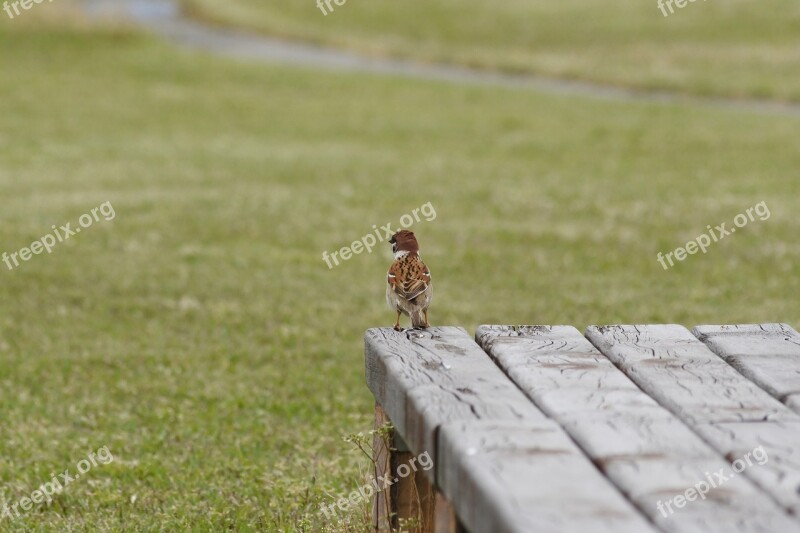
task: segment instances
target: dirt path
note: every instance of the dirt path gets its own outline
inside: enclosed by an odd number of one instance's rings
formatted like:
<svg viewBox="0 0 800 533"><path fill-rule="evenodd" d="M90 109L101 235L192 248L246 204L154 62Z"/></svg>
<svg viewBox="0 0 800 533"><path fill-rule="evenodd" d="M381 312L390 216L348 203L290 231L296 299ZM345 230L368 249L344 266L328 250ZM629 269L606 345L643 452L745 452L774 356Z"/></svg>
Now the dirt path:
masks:
<svg viewBox="0 0 800 533"><path fill-rule="evenodd" d="M175 0L85 0L86 11L92 17L118 16L131 19L178 45L239 59L296 65L328 70L362 72L464 84L530 89L560 95L571 95L606 100L640 102L681 103L762 113L800 116L800 104L787 104L764 100L751 99L745 100L696 97L667 92L638 91L594 83L569 81L533 75L513 75L440 64L425 64L412 61L386 58L372 58L353 52L321 47L220 28L192 20L182 16Z"/></svg>

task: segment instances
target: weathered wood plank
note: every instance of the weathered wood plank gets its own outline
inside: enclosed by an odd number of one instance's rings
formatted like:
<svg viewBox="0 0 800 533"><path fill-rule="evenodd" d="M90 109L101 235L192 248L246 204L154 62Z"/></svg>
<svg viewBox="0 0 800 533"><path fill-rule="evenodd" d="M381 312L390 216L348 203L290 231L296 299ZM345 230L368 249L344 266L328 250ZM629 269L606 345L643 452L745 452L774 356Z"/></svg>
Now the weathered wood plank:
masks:
<svg viewBox="0 0 800 533"><path fill-rule="evenodd" d="M765 493L758 484L743 476L732 477L730 465L726 468L721 460L717 469L703 471L710 463L705 460L670 461L660 460L645 461L615 461L608 466L606 473L623 485L637 487L637 491L627 495L643 507L657 510L656 523L662 530L680 533L686 532L727 533L741 531L756 531L766 533L800 533L800 524ZM714 486L709 482L709 475L713 481L713 472L728 471L729 480L722 485ZM725 512L732 512L736 518L727 516ZM683 504L678 502L679 495L683 500ZM695 500L688 501L687 496Z"/></svg>
<svg viewBox="0 0 800 533"><path fill-rule="evenodd" d="M761 487L768 488L780 504L796 516L800 516L800 422L749 422L741 423L703 424L695 428L700 435L722 453L732 462L751 454L751 462L742 473L755 481Z"/></svg>
<svg viewBox="0 0 800 533"><path fill-rule="evenodd" d="M600 519L600 528L592 531L654 531L641 516L594 467L562 429L545 417L461 328L431 328L423 332L414 331L399 333L386 328L369 330L364 338L368 385L403 437L410 450L417 455L428 452L434 461L433 476L445 497L454 505L460 520L468 530L475 532L490 531L585 531L586 525ZM524 471L531 475L559 475L564 488L559 496L542 494L547 491L538 481L548 478L519 476L518 463L526 465ZM472 462L473 447L485 443L501 444L498 438L520 437L522 443L504 442L507 454L494 453L491 445L477 465ZM546 428L549 439L557 441L560 446L557 461L547 454L531 452L541 445L542 426ZM490 486L475 486L473 494L465 496L458 480L491 481ZM456 439L442 441L444 424L459 424ZM527 506L524 511L508 506L512 501L524 501ZM580 502L562 502L566 495L578 495ZM513 435L494 432L499 428L513 428ZM464 442L475 443L465 448ZM522 448L523 456L515 456Z"/></svg>
<svg viewBox="0 0 800 533"><path fill-rule="evenodd" d="M707 325L695 327L692 332L714 352L737 370L780 401L787 403L793 395L800 394L800 334L787 324L754 324L750 325ZM794 402L791 407L798 407Z"/></svg>
<svg viewBox="0 0 800 533"><path fill-rule="evenodd" d="M460 530L455 510L452 505L441 493L437 491L434 509L434 533L459 533Z"/></svg>
<svg viewBox="0 0 800 533"><path fill-rule="evenodd" d="M435 460L437 428L446 421L487 419L520 422L524 420L541 420L545 417L492 362L463 329L452 327L434 327L423 331L397 332L390 328L371 329L366 332L365 339L366 380L377 401L385 410L411 451L416 454L429 453ZM432 482L435 469L429 472Z"/></svg>
<svg viewBox="0 0 800 533"><path fill-rule="evenodd" d="M719 358L682 326L672 325L591 327L585 332L589 340L650 396L685 421L714 448L730 462L736 461L738 452L747 453L762 445L770 459L773 472L769 475L760 465L747 468L742 473L791 513L796 513L800 504L800 484L795 483L800 473L795 451L800 445L800 417ZM769 478L787 480L780 484L768 482Z"/></svg>
<svg viewBox="0 0 800 533"><path fill-rule="evenodd" d="M560 423L603 472L652 520L663 530L677 533L718 531L733 532L770 532L796 529L797 525L770 499L745 478L738 477L727 485L722 493L715 492L672 514L663 503L706 479L706 472L728 468L726 461L680 420L648 396L606 358L576 329L570 326L513 327L507 326L480 326L475 339L520 388L548 415Z"/></svg>
<svg viewBox="0 0 800 533"><path fill-rule="evenodd" d="M653 398L685 420L693 423L777 420L800 420L797 416L714 354L685 328L678 325L651 325L647 326L591 326L587 331L587 337L596 346Z"/></svg>
<svg viewBox="0 0 800 533"><path fill-rule="evenodd" d="M800 413L800 394L792 394L784 399L784 403L795 412Z"/></svg>
<svg viewBox="0 0 800 533"><path fill-rule="evenodd" d="M392 501L395 507L396 516L393 521L394 528L415 533L421 532L428 533L433 532L432 525L432 505L435 500L432 496L431 483L424 474L424 470L419 469L407 476L396 476L397 481L391 486ZM392 456L392 472L396 474L403 465L411 465L414 460L414 455L409 452L394 452ZM407 526L413 524L413 529Z"/></svg>
<svg viewBox="0 0 800 533"><path fill-rule="evenodd" d="M408 470L402 465L415 465L414 455L409 452L398 431L393 431L388 441L377 433L373 439L373 448L375 468L373 477L378 487L382 484L381 480L388 478L397 479L388 490L378 490L372 494L372 531L378 533L388 533L401 529L415 533L456 533L458 524L452 507L442 495L438 493L426 475L424 469L412 468L413 472L410 476L392 477L402 469ZM375 409L375 430L382 428L390 421L384 410L376 402ZM403 524L414 524L412 528L402 528Z"/></svg>
<svg viewBox="0 0 800 533"><path fill-rule="evenodd" d="M440 434L440 454L443 490L448 493L458 515L469 531L500 533L584 533L623 532L642 533L655 530L652 525L639 515L627 500L612 487L604 476L598 472L557 424L549 419L522 425L487 421L451 423L442 427Z"/></svg>

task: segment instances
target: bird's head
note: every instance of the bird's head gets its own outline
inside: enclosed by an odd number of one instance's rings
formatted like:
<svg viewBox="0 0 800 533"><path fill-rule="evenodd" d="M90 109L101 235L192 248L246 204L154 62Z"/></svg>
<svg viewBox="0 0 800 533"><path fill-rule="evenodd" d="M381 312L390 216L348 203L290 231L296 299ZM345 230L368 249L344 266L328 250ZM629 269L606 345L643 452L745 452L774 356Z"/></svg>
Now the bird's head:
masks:
<svg viewBox="0 0 800 533"><path fill-rule="evenodd" d="M404 229L395 233L389 241L392 245L393 253L402 252L406 252L419 253L419 246L413 232Z"/></svg>

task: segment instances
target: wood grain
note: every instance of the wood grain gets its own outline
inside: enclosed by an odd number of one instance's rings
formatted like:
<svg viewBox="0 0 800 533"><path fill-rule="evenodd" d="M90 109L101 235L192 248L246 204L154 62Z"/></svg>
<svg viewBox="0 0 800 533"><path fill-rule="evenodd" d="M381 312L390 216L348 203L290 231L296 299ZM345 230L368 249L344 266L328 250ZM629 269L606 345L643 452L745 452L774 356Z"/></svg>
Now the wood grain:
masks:
<svg viewBox="0 0 800 533"><path fill-rule="evenodd" d="M365 336L366 381L377 401L385 410L411 451L417 455L427 451L435 461L437 428L446 421L487 419L519 422L546 418L492 362L463 329L451 327L434 327L423 331L397 332L390 328L370 329ZM434 469L428 473L435 484Z"/></svg>
<svg viewBox="0 0 800 533"><path fill-rule="evenodd" d="M750 454L752 466L747 466L742 474L748 476L771 493L779 503L797 517L800 516L800 422L748 422L741 423L705 424L698 426L695 430L732 462L738 460ZM756 461L760 456L767 460Z"/></svg>
<svg viewBox="0 0 800 533"><path fill-rule="evenodd" d="M471 532L588 531L655 531L636 510L592 464L559 426L545 416L509 379L461 328L431 328L423 332L398 332L385 328L368 330L365 339L367 383L412 452L418 455L428 451L435 464L431 478L454 507L461 523Z"/></svg>
<svg viewBox="0 0 800 533"><path fill-rule="evenodd" d="M586 458L555 421L544 420L520 424L480 421L449 423L441 428L440 455L443 489L453 503L459 517L469 531L476 533L488 532L497 533L584 533L623 532L640 533L656 531Z"/></svg>
<svg viewBox="0 0 800 533"><path fill-rule="evenodd" d="M706 472L727 468L727 462L683 422L647 395L605 357L576 329L570 326L517 327L507 326L481 326L476 333L477 341L497 363L543 411L564 427L572 438L596 464L637 507L663 530L672 532L745 531L759 532L790 531L798 527L781 508L751 482L740 476L728 483L725 487L670 514L661 502L684 492L706 478Z"/></svg>
<svg viewBox="0 0 800 533"><path fill-rule="evenodd" d="M795 395L800 395L800 334L787 324L756 324L746 325L696 326L692 332L715 353L749 379L768 392L774 397L792 407L797 412L798 407Z"/></svg>
<svg viewBox="0 0 800 533"><path fill-rule="evenodd" d="M782 507L796 516L800 499L800 467L796 456L800 441L800 417L723 361L681 325L654 325L650 326L592 326L587 329L586 337L650 396L679 417L730 462L761 445L769 458L769 470L762 466L750 466L740 474L750 479Z"/></svg>
<svg viewBox="0 0 800 533"><path fill-rule="evenodd" d="M677 325L651 325L647 326L592 326L587 329L587 337L641 388L657 401L685 420L693 423L777 420L800 420L797 416L714 354L685 328Z"/></svg>

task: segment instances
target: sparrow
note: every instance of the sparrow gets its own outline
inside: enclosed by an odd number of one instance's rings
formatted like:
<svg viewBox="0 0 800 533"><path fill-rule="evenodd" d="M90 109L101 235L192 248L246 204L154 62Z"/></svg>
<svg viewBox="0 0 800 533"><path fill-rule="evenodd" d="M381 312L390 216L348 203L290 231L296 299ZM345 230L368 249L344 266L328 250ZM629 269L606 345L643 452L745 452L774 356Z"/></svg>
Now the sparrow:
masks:
<svg viewBox="0 0 800 533"><path fill-rule="evenodd" d="M394 234L390 240L395 258L388 271L387 277L388 285L386 291L387 302L397 313L397 319L393 329L401 332L400 321L401 314L410 316L413 328L429 328L428 309L432 299L432 287L430 271L420 257L419 252L419 246L413 232L406 230L400 230Z"/></svg>

